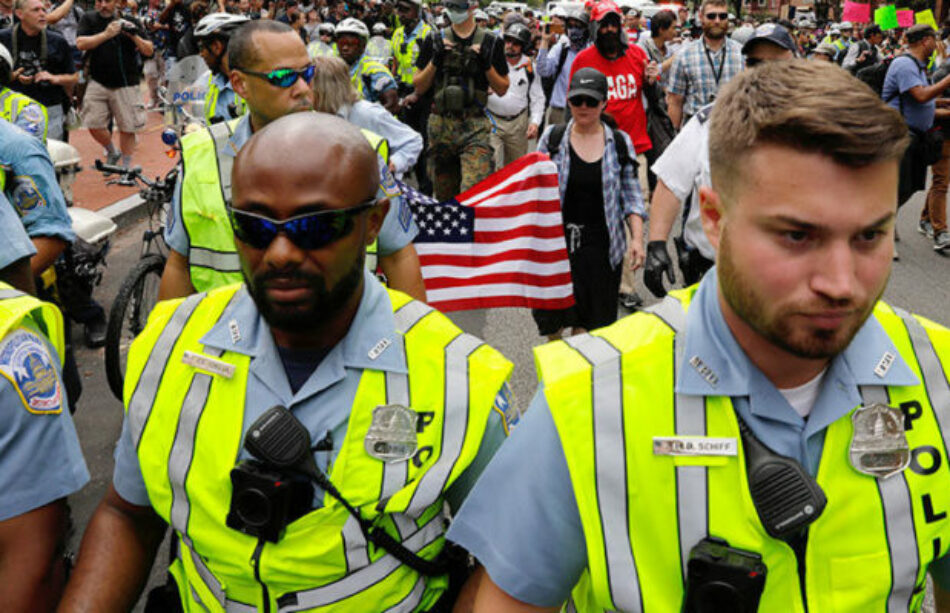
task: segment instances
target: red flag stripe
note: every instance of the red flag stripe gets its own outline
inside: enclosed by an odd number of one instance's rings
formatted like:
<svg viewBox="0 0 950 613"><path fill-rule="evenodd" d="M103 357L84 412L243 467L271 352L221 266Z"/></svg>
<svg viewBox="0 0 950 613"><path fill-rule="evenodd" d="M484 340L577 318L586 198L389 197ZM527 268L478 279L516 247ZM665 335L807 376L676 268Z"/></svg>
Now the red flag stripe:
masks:
<svg viewBox="0 0 950 613"><path fill-rule="evenodd" d="M475 297L463 299L448 300L439 302L429 302L432 306L444 312L491 308L514 307L554 310L568 308L574 304L573 296L557 299L539 299L522 296L512 295L509 296Z"/></svg>
<svg viewBox="0 0 950 613"><path fill-rule="evenodd" d="M565 249L547 252L527 249L515 249L490 255L455 255L441 254L419 255L420 263L425 266L444 265L477 267L510 260L522 260L543 263L549 263L567 260L567 254Z"/></svg>
<svg viewBox="0 0 950 613"><path fill-rule="evenodd" d="M475 243L487 243L498 242L508 240L515 238L552 238L563 237L563 227L559 225L547 227L529 226L498 232L483 231L476 234Z"/></svg>
<svg viewBox="0 0 950 613"><path fill-rule="evenodd" d="M561 210L560 203L556 201L534 201L517 205L492 207L476 208L476 216L480 218L500 218L511 217L523 214L534 213L555 213Z"/></svg>
<svg viewBox="0 0 950 613"><path fill-rule="evenodd" d="M551 287L571 283L571 276L570 272L552 275L536 275L516 272L479 275L465 278L433 277L426 280L426 289L440 289L454 287L476 286L485 284L506 283L520 283L537 287Z"/></svg>

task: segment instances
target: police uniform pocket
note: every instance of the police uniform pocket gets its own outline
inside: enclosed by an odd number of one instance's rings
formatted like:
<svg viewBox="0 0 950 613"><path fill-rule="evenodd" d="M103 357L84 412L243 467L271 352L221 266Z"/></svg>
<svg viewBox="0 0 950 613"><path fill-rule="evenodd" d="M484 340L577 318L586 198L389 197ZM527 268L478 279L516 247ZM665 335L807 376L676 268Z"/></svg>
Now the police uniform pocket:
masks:
<svg viewBox="0 0 950 613"><path fill-rule="evenodd" d="M869 611L880 605L882 596L887 596L886 587L890 578L890 561L886 551L863 555L832 558L829 563L831 586L831 592L829 596L832 612ZM874 578L882 572L888 573L882 589L880 582Z"/></svg>

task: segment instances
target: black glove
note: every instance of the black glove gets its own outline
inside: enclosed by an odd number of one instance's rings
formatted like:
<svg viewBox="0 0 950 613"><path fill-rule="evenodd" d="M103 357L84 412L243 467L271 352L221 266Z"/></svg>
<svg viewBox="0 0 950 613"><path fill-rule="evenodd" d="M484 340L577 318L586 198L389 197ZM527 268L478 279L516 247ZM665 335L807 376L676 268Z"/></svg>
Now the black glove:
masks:
<svg viewBox="0 0 950 613"><path fill-rule="evenodd" d="M667 292L662 279L664 271L671 286L675 281L672 262L668 253L665 241L656 240L648 242L644 266L643 281L645 286L657 297L664 297Z"/></svg>
<svg viewBox="0 0 950 613"><path fill-rule="evenodd" d="M441 70L443 64L445 49L441 36L435 36L433 39L432 62L437 70Z"/></svg>

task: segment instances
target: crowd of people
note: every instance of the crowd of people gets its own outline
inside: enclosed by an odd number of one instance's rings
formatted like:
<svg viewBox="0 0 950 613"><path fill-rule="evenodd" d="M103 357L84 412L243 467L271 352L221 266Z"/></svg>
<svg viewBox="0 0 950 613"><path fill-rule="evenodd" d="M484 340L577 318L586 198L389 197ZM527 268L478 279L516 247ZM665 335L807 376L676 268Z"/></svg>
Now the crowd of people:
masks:
<svg viewBox="0 0 950 613"><path fill-rule="evenodd" d="M948 461L950 351L945 328L879 301L897 253L896 210L928 189L917 227L939 254L950 249L945 200L950 182L950 62L941 33L926 23L885 33L879 26L736 18L725 0L644 15L637 7L600 0L550 10L482 8L470 0L319 0L306 5L294 0L96 0L93 6L0 0L0 423L0 601L11 610L122 611L135 606L169 525L173 533L167 580L146 595L148 611L354 610L361 611L739 610L920 610L928 574L950 590ZM109 488L84 533L75 566L62 550L70 513L65 500L90 480L68 406L79 398L63 320L43 275L76 238L45 144L86 129L108 165L131 168L151 112L176 117L176 68L198 57L209 72L189 87L204 94L201 110L179 129L180 161L163 234L169 249L155 309L127 355L124 417ZM561 310L532 309L538 333L551 341L535 351L540 386L526 409L511 396L511 361L427 304L409 190L446 202L534 150L555 170L574 305ZM88 346L103 344L104 312L89 294L65 313L85 325ZM659 301L647 308L635 289L636 272Z"/></svg>

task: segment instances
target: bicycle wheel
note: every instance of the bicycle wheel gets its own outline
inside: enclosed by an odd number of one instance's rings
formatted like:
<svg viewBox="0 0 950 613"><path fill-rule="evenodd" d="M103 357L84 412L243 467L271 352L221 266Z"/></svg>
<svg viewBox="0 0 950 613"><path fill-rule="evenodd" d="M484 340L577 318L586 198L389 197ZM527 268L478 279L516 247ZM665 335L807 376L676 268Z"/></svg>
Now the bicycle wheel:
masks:
<svg viewBox="0 0 950 613"><path fill-rule="evenodd" d="M153 253L142 258L123 281L109 314L105 348L105 364L108 383L111 390L117 399L122 400L123 386L127 352L134 338L144 329L149 314L158 300L159 285L166 258Z"/></svg>

